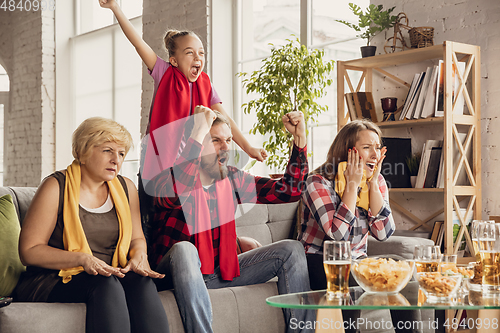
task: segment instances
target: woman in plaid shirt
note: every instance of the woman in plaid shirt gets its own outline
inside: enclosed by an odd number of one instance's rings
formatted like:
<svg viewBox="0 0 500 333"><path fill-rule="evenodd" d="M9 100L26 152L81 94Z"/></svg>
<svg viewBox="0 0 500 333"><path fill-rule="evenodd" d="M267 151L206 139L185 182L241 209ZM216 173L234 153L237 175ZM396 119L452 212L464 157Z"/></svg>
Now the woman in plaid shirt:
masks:
<svg viewBox="0 0 500 333"><path fill-rule="evenodd" d="M326 162L312 172L306 180L306 187L302 194L303 214L301 218L301 228L298 238L305 248L312 290L326 289L327 285L323 264L323 242L327 240L350 241L353 260L367 256L367 238L369 233L382 242L392 235L395 230L395 225L389 204L388 190L385 180L380 171L387 149L381 145L381 130L368 119L353 121L343 127L336 137L329 150ZM419 320L421 314L417 311L391 311L396 332L406 331L397 329L397 321ZM349 316L353 322L361 315L359 310L343 311L344 321ZM345 332L354 332L358 329L346 328ZM352 278L349 285L357 285Z"/></svg>

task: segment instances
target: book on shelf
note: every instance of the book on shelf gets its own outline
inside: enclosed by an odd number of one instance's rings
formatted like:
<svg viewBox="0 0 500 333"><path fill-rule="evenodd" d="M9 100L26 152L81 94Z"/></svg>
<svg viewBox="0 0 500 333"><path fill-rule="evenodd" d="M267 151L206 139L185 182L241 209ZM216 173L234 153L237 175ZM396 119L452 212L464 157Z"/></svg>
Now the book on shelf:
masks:
<svg viewBox="0 0 500 333"><path fill-rule="evenodd" d="M413 96L421 73L415 73L414 77L410 86L410 88L404 102L402 111L401 111L400 115L399 120L401 120L405 119L410 103L411 100Z"/></svg>
<svg viewBox="0 0 500 333"><path fill-rule="evenodd" d="M438 69L437 85L436 90L436 96L434 116L437 117L443 117L444 115L444 64L443 60L439 60Z"/></svg>
<svg viewBox="0 0 500 333"><path fill-rule="evenodd" d="M420 89L420 93L418 95L418 99L415 107L415 111L413 114L412 119L419 119L421 116L424 103L427 96L427 93L429 88L429 84L432 74L433 68L431 65L429 68L428 66Z"/></svg>
<svg viewBox="0 0 500 333"><path fill-rule="evenodd" d="M435 106L437 82L438 72L438 67L436 64L432 69L425 98L420 115L420 118L427 118L433 116L435 112Z"/></svg>
<svg viewBox="0 0 500 333"><path fill-rule="evenodd" d="M434 147L442 147L442 140L426 140L423 147L419 168L415 185L415 188L424 188L425 181L432 149Z"/></svg>
<svg viewBox="0 0 500 333"><path fill-rule="evenodd" d="M444 222L442 221L435 221L431 232L431 240L434 241L434 244L437 245L437 242L439 234Z"/></svg>
<svg viewBox="0 0 500 333"><path fill-rule="evenodd" d="M351 93L346 93L345 96L345 98L349 115L350 117L350 121L355 120L358 118L354 102L354 95Z"/></svg>
<svg viewBox="0 0 500 333"><path fill-rule="evenodd" d="M426 72L421 72L419 76L419 79L413 96L411 100L410 99L410 104L406 115L406 119L412 119L415 112L417 102L419 98L419 97L426 74Z"/></svg>
<svg viewBox="0 0 500 333"><path fill-rule="evenodd" d="M387 184L388 188L411 188L410 173L406 162L406 158L411 156L411 138L394 138L382 137L383 146L387 147L386 157L383 162L382 167L380 172L384 177Z"/></svg>
<svg viewBox="0 0 500 333"><path fill-rule="evenodd" d="M444 156L445 154L442 150L441 156L438 173L438 176L436 182L436 188L444 188Z"/></svg>
<svg viewBox="0 0 500 333"><path fill-rule="evenodd" d="M377 118L373 96L371 92L356 92L352 93L346 93L346 98L350 116L354 114L358 117L353 119L361 119L365 118L370 119L374 122L377 122ZM354 111L351 110L353 107Z"/></svg>
<svg viewBox="0 0 500 333"><path fill-rule="evenodd" d="M424 188L436 188L438 173L440 165L442 153L442 147L432 147L430 154L427 170L424 183Z"/></svg>
<svg viewBox="0 0 500 333"><path fill-rule="evenodd" d="M444 221L442 221L440 226L439 233L435 245L440 246L442 251L444 250L444 241L443 243L444 238L444 234L445 228Z"/></svg>

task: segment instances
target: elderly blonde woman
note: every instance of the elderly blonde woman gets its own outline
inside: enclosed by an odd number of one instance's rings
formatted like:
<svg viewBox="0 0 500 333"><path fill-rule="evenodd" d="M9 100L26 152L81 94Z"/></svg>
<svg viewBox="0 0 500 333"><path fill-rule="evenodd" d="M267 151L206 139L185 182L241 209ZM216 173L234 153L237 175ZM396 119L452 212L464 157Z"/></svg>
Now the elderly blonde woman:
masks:
<svg viewBox="0 0 500 333"><path fill-rule="evenodd" d="M86 323L86 332L168 332L168 320L151 278L163 278L161 274L151 270L147 260L146 243L141 227L138 196L135 186L129 179L118 175L125 157L132 145L131 135L123 126L112 120L96 117L84 121L73 134L73 155L75 159L66 170L57 171L44 179L33 199L21 230L19 248L20 258L27 268L15 290L16 301L35 301L73 303L86 303L87 308Z"/></svg>

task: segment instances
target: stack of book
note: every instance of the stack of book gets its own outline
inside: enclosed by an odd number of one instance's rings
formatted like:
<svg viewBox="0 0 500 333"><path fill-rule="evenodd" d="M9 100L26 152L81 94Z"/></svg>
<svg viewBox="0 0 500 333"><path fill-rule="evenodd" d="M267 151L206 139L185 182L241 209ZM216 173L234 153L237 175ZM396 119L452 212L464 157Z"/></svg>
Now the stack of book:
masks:
<svg viewBox="0 0 500 333"><path fill-rule="evenodd" d="M427 67L426 71L415 74L413 79L402 110L400 115L399 120L410 119L418 119L430 117L440 117L444 116L444 63L441 59L438 65L431 67ZM457 67L453 65L452 81L454 113L459 114L463 114L464 110L464 96L462 91L459 95L460 87L460 81L457 72ZM465 70L465 62L458 62L458 70L463 77Z"/></svg>
<svg viewBox="0 0 500 333"><path fill-rule="evenodd" d="M424 144L415 186L415 188L429 188L444 187L443 170L444 165L443 161L442 146L442 140L427 140Z"/></svg>
<svg viewBox="0 0 500 333"><path fill-rule="evenodd" d="M442 146L443 142L442 140L426 140L423 146L419 168L415 184L415 188L444 188L444 155ZM470 184L467 174L463 165L456 178L456 186L466 186ZM452 167L453 173L454 175L461 159L461 154L455 141L453 141L453 162ZM457 138L463 147L466 141L467 133L457 132ZM465 150L465 159L469 164L472 160L472 156L471 145Z"/></svg>

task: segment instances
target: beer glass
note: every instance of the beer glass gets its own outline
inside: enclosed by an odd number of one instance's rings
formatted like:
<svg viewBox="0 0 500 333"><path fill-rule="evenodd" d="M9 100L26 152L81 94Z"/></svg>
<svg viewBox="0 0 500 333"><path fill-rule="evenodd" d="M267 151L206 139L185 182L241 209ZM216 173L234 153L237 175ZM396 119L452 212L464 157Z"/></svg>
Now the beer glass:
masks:
<svg viewBox="0 0 500 333"><path fill-rule="evenodd" d="M323 259L327 283L327 295L329 298L346 297L349 293L349 279L351 264L351 250L349 241L325 241L323 248Z"/></svg>
<svg viewBox="0 0 500 333"><path fill-rule="evenodd" d="M498 290L500 287L500 223L488 223L479 223L477 237L478 235L478 245L480 253L483 274L482 277L483 291L486 289Z"/></svg>
<svg viewBox="0 0 500 333"><path fill-rule="evenodd" d="M441 252L439 246L425 245L416 245L414 251L414 257L417 273L424 272L437 272L439 263L441 259Z"/></svg>
<svg viewBox="0 0 500 333"><path fill-rule="evenodd" d="M473 220L471 225L470 234L474 252L475 254L476 262L480 262L481 261L480 257L480 253L478 245L478 233L479 225L485 221L479 220Z"/></svg>
<svg viewBox="0 0 500 333"><path fill-rule="evenodd" d="M450 270L454 275L457 271L458 273L457 266L457 254L444 254L441 256L441 260L439 266L439 271L443 273L448 273Z"/></svg>

